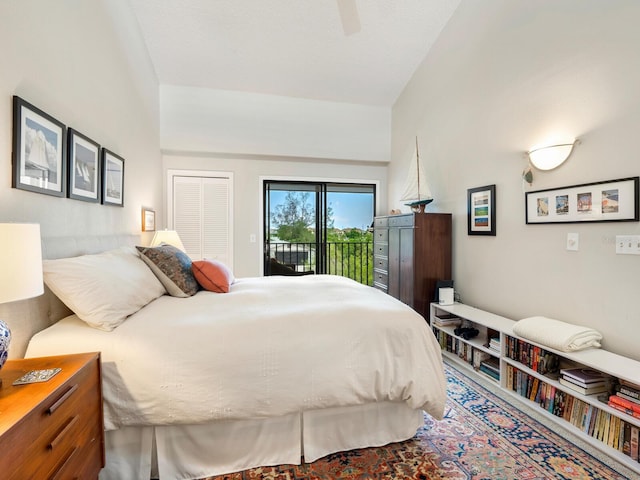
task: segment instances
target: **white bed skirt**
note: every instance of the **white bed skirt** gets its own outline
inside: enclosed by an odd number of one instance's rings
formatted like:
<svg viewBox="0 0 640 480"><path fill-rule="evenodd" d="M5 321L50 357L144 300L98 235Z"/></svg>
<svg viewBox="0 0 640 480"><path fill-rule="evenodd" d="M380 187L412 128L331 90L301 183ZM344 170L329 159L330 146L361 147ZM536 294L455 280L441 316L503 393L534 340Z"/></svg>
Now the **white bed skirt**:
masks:
<svg viewBox="0 0 640 480"><path fill-rule="evenodd" d="M211 423L213 424L146 427L127 427L119 430L106 432L106 466L98 478L105 480L139 479L146 480L153 478L178 480L195 479L239 471L255 467L288 464L299 464L303 461L312 462L331 453L372 446L379 446L412 438L424 421L422 410L411 409L404 403L383 402L356 407L343 407L312 411L273 418Z"/></svg>

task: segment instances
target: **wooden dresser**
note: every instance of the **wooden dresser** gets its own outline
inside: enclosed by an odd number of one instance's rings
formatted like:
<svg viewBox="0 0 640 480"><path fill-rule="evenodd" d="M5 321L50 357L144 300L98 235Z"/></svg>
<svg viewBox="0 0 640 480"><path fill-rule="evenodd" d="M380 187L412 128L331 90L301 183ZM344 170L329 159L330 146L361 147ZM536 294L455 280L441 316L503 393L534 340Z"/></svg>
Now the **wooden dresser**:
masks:
<svg viewBox="0 0 640 480"><path fill-rule="evenodd" d="M99 353L69 355L15 360L8 361L0 371L2 382L0 389L0 475L3 480L46 479L56 480L71 479L96 479L105 462L100 359ZM14 386L13 381L32 370L50 369L60 367L61 371L46 382Z"/></svg>
<svg viewBox="0 0 640 480"><path fill-rule="evenodd" d="M452 270L452 214L436 213L411 213L376 217L374 221L374 286L384 291L412 307L428 321L429 317L429 306L434 298L436 280L451 280Z"/></svg>

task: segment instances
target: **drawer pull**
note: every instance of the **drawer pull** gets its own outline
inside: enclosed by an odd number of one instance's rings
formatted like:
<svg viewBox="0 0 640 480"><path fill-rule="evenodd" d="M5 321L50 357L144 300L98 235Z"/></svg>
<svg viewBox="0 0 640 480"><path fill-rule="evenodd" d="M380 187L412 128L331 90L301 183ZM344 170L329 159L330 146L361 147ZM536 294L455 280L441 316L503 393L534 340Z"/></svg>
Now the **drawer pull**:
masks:
<svg viewBox="0 0 640 480"><path fill-rule="evenodd" d="M69 387L69 389L48 409L47 414L51 415L74 393L78 388L78 384L74 384L73 386Z"/></svg>
<svg viewBox="0 0 640 480"><path fill-rule="evenodd" d="M67 424L61 432L52 440L48 446L50 450L54 450L58 445L60 443L64 441L64 438L67 432L71 430L78 420L79 416L74 416Z"/></svg>
<svg viewBox="0 0 640 480"><path fill-rule="evenodd" d="M67 457L62 464L50 478L52 480L56 480L61 479L63 478L62 474L64 474L67 466L70 462L79 448L80 447L76 446ZM78 477L73 477L74 479Z"/></svg>

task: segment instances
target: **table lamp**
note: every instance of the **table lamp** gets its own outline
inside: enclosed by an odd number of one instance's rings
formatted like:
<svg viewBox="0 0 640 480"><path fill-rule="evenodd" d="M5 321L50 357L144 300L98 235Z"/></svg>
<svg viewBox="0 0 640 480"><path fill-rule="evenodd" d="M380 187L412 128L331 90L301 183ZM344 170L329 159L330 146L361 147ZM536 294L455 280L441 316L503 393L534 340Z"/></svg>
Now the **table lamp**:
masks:
<svg viewBox="0 0 640 480"><path fill-rule="evenodd" d="M185 248L178 234L175 230L159 230L155 232L155 233L150 245L151 247L158 246L162 244L166 244L171 245L185 252L186 252Z"/></svg>
<svg viewBox="0 0 640 480"><path fill-rule="evenodd" d="M41 243L40 234L40 224L34 224L0 223L0 303L6 303L38 296L44 292L43 283ZM11 335L9 327L0 318L0 370L7 359Z"/></svg>

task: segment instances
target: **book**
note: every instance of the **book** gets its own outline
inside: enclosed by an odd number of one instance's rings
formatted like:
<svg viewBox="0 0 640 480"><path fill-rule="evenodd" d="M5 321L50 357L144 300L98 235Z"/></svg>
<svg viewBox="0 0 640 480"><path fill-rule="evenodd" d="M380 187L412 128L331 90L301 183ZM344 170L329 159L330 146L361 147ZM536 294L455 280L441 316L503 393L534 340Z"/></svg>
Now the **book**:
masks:
<svg viewBox="0 0 640 480"><path fill-rule="evenodd" d="M616 394L609 397L609 402L611 402L620 405L625 408L636 412L640 413L640 405L633 402Z"/></svg>
<svg viewBox="0 0 640 480"><path fill-rule="evenodd" d="M433 324L439 326L458 326L462 324L462 319L455 315L451 314L436 314L433 319Z"/></svg>
<svg viewBox="0 0 640 480"><path fill-rule="evenodd" d="M539 384L539 380L538 378L534 378L532 384L531 391L529 395L529 400L534 401L535 401L536 398L538 394Z"/></svg>
<svg viewBox="0 0 640 480"><path fill-rule="evenodd" d="M613 415L611 416L609 434L607 445L613 448L614 445L617 441L616 432L619 419L620 418Z"/></svg>
<svg viewBox="0 0 640 480"><path fill-rule="evenodd" d="M563 378L568 381L574 384L583 388L592 388L598 386L608 386L606 387L612 386L612 381L609 379L607 379L600 381L585 383L572 377L568 377L563 375L561 378Z"/></svg>
<svg viewBox="0 0 640 480"><path fill-rule="evenodd" d="M568 369L561 369L560 372L563 377L568 378L572 378L578 381L583 384L588 384L596 382L609 381L613 380L611 376L605 373L595 370L587 368L572 368Z"/></svg>
<svg viewBox="0 0 640 480"><path fill-rule="evenodd" d="M630 440L631 426L630 424L625 422L624 427L624 434L622 451L625 455L630 456Z"/></svg>
<svg viewBox="0 0 640 480"><path fill-rule="evenodd" d="M611 407L619 411L626 413L626 414L640 419L640 412L636 412L621 405L610 401L608 404Z"/></svg>
<svg viewBox="0 0 640 480"><path fill-rule="evenodd" d="M604 412L604 424L603 428L604 428L602 439L603 444L604 443L608 443L608 439L610 430L611 414L607 412Z"/></svg>
<svg viewBox="0 0 640 480"><path fill-rule="evenodd" d="M617 393L617 395L639 405L640 405L640 400L637 399L623 392L618 390Z"/></svg>
<svg viewBox="0 0 640 480"><path fill-rule="evenodd" d="M636 384L624 379L620 378L618 380L621 385L624 385L628 387L633 390L634 390L640 394L640 385Z"/></svg>
<svg viewBox="0 0 640 480"><path fill-rule="evenodd" d="M589 430L586 432L590 435L589 436L593 437L593 433L595 429L601 414L600 412L603 411L596 407L595 411L591 416L591 418L589 422Z"/></svg>
<svg viewBox="0 0 640 480"><path fill-rule="evenodd" d="M598 385L591 387L582 387L573 383L563 377L559 379L560 383L565 386L572 390L585 395L589 395L593 394L602 393L608 391L609 387L608 385Z"/></svg>
<svg viewBox="0 0 640 480"><path fill-rule="evenodd" d="M483 363L479 366L479 371L494 379L499 381L500 377L498 372L496 372Z"/></svg>
<svg viewBox="0 0 640 480"><path fill-rule="evenodd" d="M631 425L630 442L630 455L633 460L638 460L638 451L639 431L638 427Z"/></svg>
<svg viewBox="0 0 640 480"><path fill-rule="evenodd" d="M570 419L571 412L573 407L574 397L570 395L569 395L567 399L563 414L563 418L565 421L569 421Z"/></svg>

